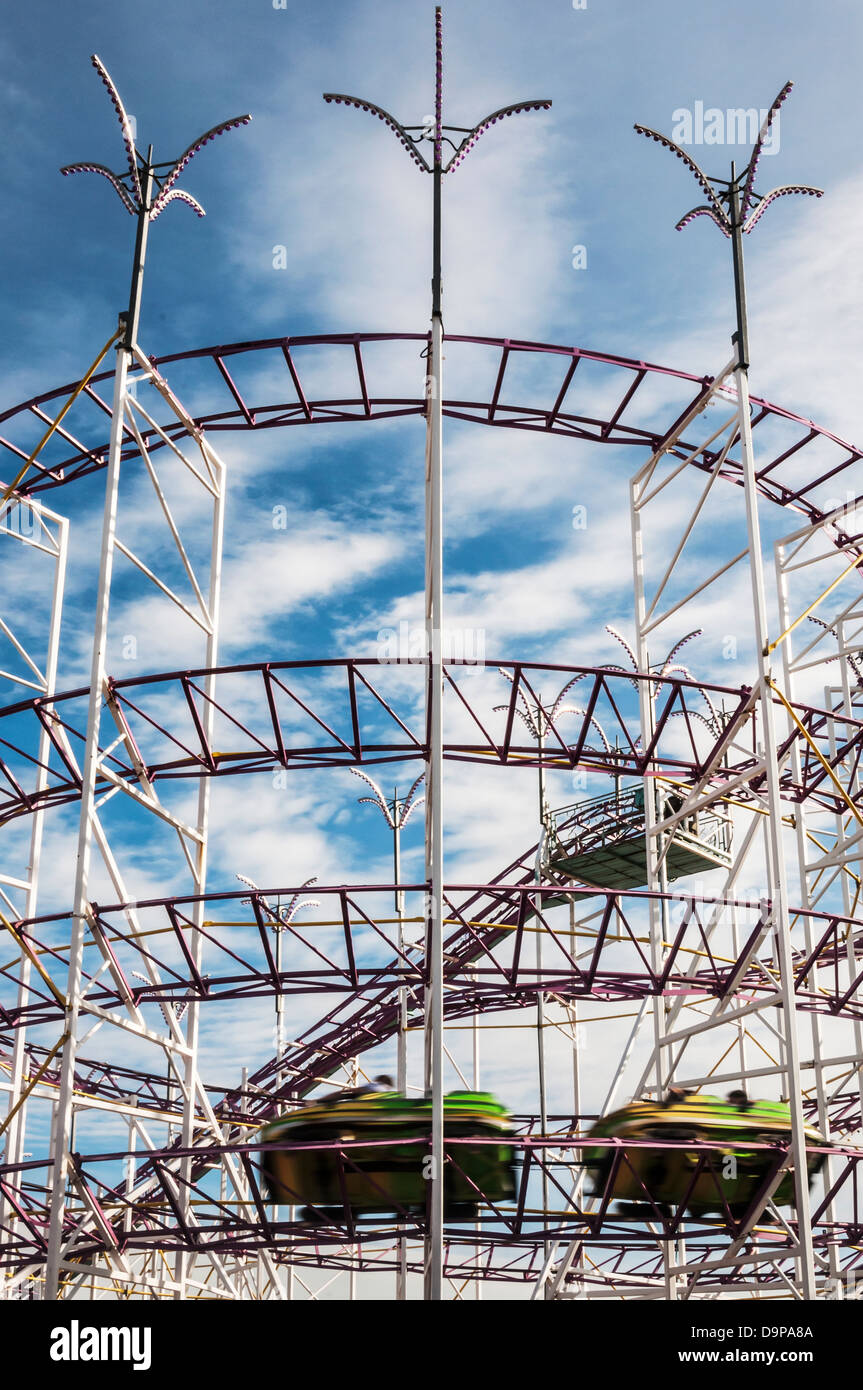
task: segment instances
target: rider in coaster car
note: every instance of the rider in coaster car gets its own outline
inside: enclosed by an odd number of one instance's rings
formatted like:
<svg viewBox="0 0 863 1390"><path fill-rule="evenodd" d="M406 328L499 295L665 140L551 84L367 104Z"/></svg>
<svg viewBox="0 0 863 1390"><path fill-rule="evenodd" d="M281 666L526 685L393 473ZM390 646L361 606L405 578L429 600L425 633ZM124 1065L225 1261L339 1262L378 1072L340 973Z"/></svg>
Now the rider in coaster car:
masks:
<svg viewBox="0 0 863 1390"><path fill-rule="evenodd" d="M748 1096L745 1090L741 1089L737 1089L728 1093L727 1100L735 1105L738 1110L742 1111L746 1111L752 1107L753 1103Z"/></svg>
<svg viewBox="0 0 863 1390"><path fill-rule="evenodd" d="M352 1099L375 1093L382 1093L394 1090L394 1080L388 1075L384 1074L375 1077L372 1081L364 1085L342 1091L338 1095L338 1099Z"/></svg>
<svg viewBox="0 0 863 1390"><path fill-rule="evenodd" d="M673 1105L679 1104L695 1092L679 1087L670 1087L667 1092L662 1104L667 1107Z"/></svg>

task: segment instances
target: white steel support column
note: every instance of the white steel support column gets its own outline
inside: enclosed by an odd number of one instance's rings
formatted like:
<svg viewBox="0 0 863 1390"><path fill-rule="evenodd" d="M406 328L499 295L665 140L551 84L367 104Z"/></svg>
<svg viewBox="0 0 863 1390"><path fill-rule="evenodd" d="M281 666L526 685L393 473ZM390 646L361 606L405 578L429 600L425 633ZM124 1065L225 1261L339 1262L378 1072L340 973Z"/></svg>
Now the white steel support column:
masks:
<svg viewBox="0 0 863 1390"><path fill-rule="evenodd" d="M57 1297L60 1273L69 1267L63 1239L63 1207L72 1119L73 1086L80 1013L91 1008L82 985L92 851L97 848L122 901L131 901L101 819L95 791L99 776L111 777L111 770L100 762L100 714L105 701L124 741L127 733L107 679L106 644L114 556L120 552L206 635L203 663L212 670L218 659L219 608L225 504L225 468L187 413L136 345L130 352L118 350L108 464L85 754L81 769L82 797L69 966L65 1041L52 1152L55 1159L49 1241L47 1297ZM192 472L213 502L208 585L199 584L136 420L144 409L126 386L131 365L139 367L142 381L160 394L199 449L202 473L170 441L172 454ZM198 605L197 611L186 604L123 544L117 528L120 464L124 432L136 445ZM170 1008L165 1014L169 1036L162 1037L145 1027L135 1004L127 1004L134 1030L165 1051L183 1094L182 1141L189 1147L198 1140L202 1108L211 1124L216 1125L197 1070L198 1000L189 1001L186 1042ZM200 778L196 826L189 827L164 809L143 768L140 773L142 791L133 797L137 806L162 818L176 829L185 866L191 871L191 890L196 895L205 891L210 778ZM215 677L211 675L205 681L199 727L206 746L210 745L215 724ZM177 1199L193 1226L195 1213L188 1204L192 1160L183 1160L175 1177ZM168 1283L172 1293L181 1298L195 1263L183 1253L177 1256L177 1279ZM191 947L200 969L202 962L203 903L194 908ZM108 1015L106 1021L128 1027L126 1015ZM73 767L77 762L61 730L59 736ZM134 912L127 919L132 936L138 935ZM158 973L148 964L150 979L158 983Z"/></svg>
<svg viewBox="0 0 863 1390"><path fill-rule="evenodd" d="M51 614L44 668L42 675L46 695L56 690L56 684L68 548L69 520L31 501L29 506L43 527L45 519L56 528L54 577L52 589ZM38 743L38 770L34 790L38 810L33 813L23 912L25 917L32 918L36 913L45 811L38 802L48 783L48 764L51 745L48 732L43 724ZM24 1083L26 1026L16 1028L13 1045L6 1136L6 1162L12 1166L22 1161L25 1138L26 1106L20 1104ZM29 956L22 951L19 979L18 1002L22 1008L27 1001L32 966ZM0 1196L0 1228L8 1218L6 1199ZM4 1289L0 1285L0 1298Z"/></svg>
<svg viewBox="0 0 863 1390"><path fill-rule="evenodd" d="M58 1296L59 1270L64 1218L78 1029L89 874L92 849L101 708L106 670L106 647L111 583L115 546L124 413L129 356L124 348L116 349L116 363L94 633L85 754L82 777L82 786L65 1020L65 1035L53 1152L53 1181L44 1297L55 1301Z"/></svg>
<svg viewBox="0 0 863 1390"><path fill-rule="evenodd" d="M643 531L638 492L639 484L637 478L631 485L631 524L635 609L635 651L639 671L646 673L650 668L645 629L646 623L646 607L644 573ZM655 831L658 817L655 802L655 783L646 776L643 781L648 889L662 889L658 864L659 848ZM653 738L655 725L654 692L650 682L641 679L638 684L642 748L648 748ZM655 970L660 963L663 937L661 903L653 897L649 904L651 964ZM664 1035L664 1019L661 1000L656 998L653 1007L653 1027L656 1065L655 1078L657 1100L661 1100L662 1083L661 1042Z"/></svg>
<svg viewBox="0 0 863 1390"><path fill-rule="evenodd" d="M542 1136L546 1135L548 1129L545 1034L546 1021L545 996L541 988L543 959L542 947L544 934L539 925L542 908L542 895L538 892L535 899L536 919L536 931L535 954L537 978L536 1015L537 1049L537 1079L540 1125ZM540 822L539 839L534 867L534 884L539 889L542 885L546 837L545 782L542 761L544 755L543 712L538 707L537 714L539 773L539 818ZM543 1164L541 1183L543 1211L543 1224L547 1224L549 1213L549 1183L547 1166ZM548 1260L550 1245L546 1239L543 1249L544 1262Z"/></svg>
<svg viewBox="0 0 863 1390"><path fill-rule="evenodd" d="M860 1061L857 1071L857 1092L863 1116L863 1027L856 1019L853 1024L856 1053ZM860 970L860 961L855 944L854 934L849 932L846 944L847 977L850 988L853 984ZM841 676L841 691L844 711L850 717L854 717L851 688L847 662L843 660L840 664ZM843 873L841 877L843 901L846 914L850 917L858 907L859 899L852 905L848 875ZM863 883L863 861L858 846L856 852L850 851L855 862L858 881ZM837 849L844 847L844 834L842 816L837 814ZM848 793L856 796L859 792L859 772L855 770ZM845 646L844 625L841 621L836 625L840 648ZM836 757L836 730L832 729L831 756Z"/></svg>
<svg viewBox="0 0 863 1390"><path fill-rule="evenodd" d="M443 728L442 603L443 593L442 490L442 358L443 327L439 312L433 316L427 383L427 422L425 471L426 521L425 613L429 667L427 697L429 747L426 768L425 837L425 866L429 892L427 918L428 976L425 1022L426 1087L432 1101L432 1138L428 1209L429 1230L426 1249L425 1298L436 1302L442 1298L443 1258L444 1135L443 1130L443 809Z"/></svg>
<svg viewBox="0 0 863 1390"><path fill-rule="evenodd" d="M394 903L397 920L397 939L399 952L403 954L405 949L404 926L405 905L403 892L399 885L401 880L401 855L400 850L401 820L403 803L394 798L393 819L393 863L395 888ZM407 987L401 984L398 993L398 1011L397 1062L396 1085L399 1092L405 1095L407 1086Z"/></svg>
<svg viewBox="0 0 863 1390"><path fill-rule="evenodd" d="M214 474L215 490L213 511L208 612L210 623L206 647L206 666L209 672L204 688L207 696L201 721L208 745L212 738L215 716L215 676L213 672L218 660L219 628L226 492L226 470L223 462L210 454L209 459ZM191 1147L195 1134L200 1004L193 999L188 1006L186 1043L189 1050L186 1059L185 1079L186 1083L182 1127L183 1148ZM203 775L199 780L196 828L199 837L195 860L194 893L204 894L206 883L209 816L211 779ZM202 964L203 938L200 933L206 913L206 904L202 901L195 905L193 919L196 929L193 936L194 967L200 974ZM186 1297L186 1279L195 1257L179 1251L175 1271L177 1287L174 1296L178 1300ZM193 1160L187 1156L181 1167L181 1207L185 1218L189 1208L189 1183Z"/></svg>
<svg viewBox="0 0 863 1390"><path fill-rule="evenodd" d="M574 1001L569 1008L569 1016L573 1043L572 1056L572 1075L573 1117L580 1117L582 1112L581 1069L581 1040L578 1003ZM575 961L578 946L577 937L577 927L574 901L571 896L568 904L569 924L569 951L571 958ZM576 1170L577 1174L573 1197L573 1206L576 1211L580 1211L584 1204L585 1168L580 1164ZM583 1247L579 1247L576 1266L579 1276L583 1271L585 1265Z"/></svg>
<svg viewBox="0 0 863 1390"><path fill-rule="evenodd" d="M825 753L848 797L856 802L859 792L859 774L853 763L850 768L837 761L841 741L836 724L855 718L846 652L856 656L855 642L846 640L844 617L815 621L822 630L811 643L804 639L800 656L794 656L792 635L802 620L794 618L789 590L792 572L798 569L810 577L812 569L841 556L841 550L833 557L821 551L824 527L812 524L775 545L780 630L784 636L773 646L781 646L783 666L783 696L794 701L798 664L805 670L820 667L827 678L829 662L835 661L834 636L841 655L838 663L840 685L825 685L823 708L838 715L826 723L827 745ZM835 842L831 851L820 845L819 835L810 830L805 801L795 810L801 904L804 909L822 910L838 888L846 918L854 919L859 889L852 900L850 884L859 879L859 833L849 806L836 812ZM829 1070L835 1063L825 1042L820 1014L810 1014L819 1129L828 1138L832 1137L828 1098L831 1088ZM839 1246L831 1242L827 1251L831 1284L837 1297L841 1297L842 1281ZM855 958L853 931L848 931L845 944L848 986L853 988L859 968ZM825 1192L829 1192L837 1175L836 1159L828 1154L823 1165L822 1178ZM800 785L803 771L799 741L795 740L791 750L792 778ZM848 1020L854 1036L853 1054L863 1059L863 1029L856 1017ZM807 954L814 946L812 918L803 918ZM859 1062L855 1068L858 1099L863 1101L863 1071ZM837 1218L835 1199L824 1208L823 1219L829 1223ZM817 552L813 557L802 559L810 542ZM845 816L850 820L850 839L846 839ZM853 611L858 601L856 593L849 604Z"/></svg>
<svg viewBox="0 0 863 1390"><path fill-rule="evenodd" d="M475 1091L479 1091L481 1084L480 1035L480 1015L478 1009L473 1014L472 1035L472 1086ZM475 1299L481 1302L483 1295L483 1282L480 1275L475 1281ZM482 1230L482 1223L478 1219L474 1228L477 1239L478 1249ZM477 976L476 967L470 972L476 982ZM481 1257L478 1253L476 1263L480 1262Z"/></svg>
<svg viewBox="0 0 863 1390"><path fill-rule="evenodd" d="M639 502L639 481L637 477L631 484L631 531L635 608L635 651L639 671L646 673L651 669L647 643L642 520ZM645 775L643 782L647 876L647 888L665 895L668 887L665 857L660 858L663 837L657 835L656 826L663 814L657 802L658 791L656 781ZM665 896L649 900L650 945L651 967L657 975L661 972L663 944L667 936L667 901ZM657 1101L663 1100L663 1041L666 1030L664 998L658 993L653 999L654 1087ZM638 684L642 749L650 748L655 732L655 689L651 682L642 679ZM665 1297L673 1301L678 1293L673 1267L681 1262L682 1245L680 1241L664 1245Z"/></svg>
<svg viewBox="0 0 863 1390"><path fill-rule="evenodd" d="M405 946L404 933L404 895L400 887L401 877L400 837L401 831L401 807L394 793L393 816L393 863L395 890L394 902L397 920L398 944L399 953L403 955ZM407 989L403 984L398 991L398 1015L396 1088L402 1095L406 1095L407 1085ZM407 1239L401 1234L398 1245L398 1267L396 1279L396 1301L405 1301L407 1296Z"/></svg>
<svg viewBox="0 0 863 1390"><path fill-rule="evenodd" d="M779 965L785 1049L784 1055L791 1120L796 1212L798 1226L800 1287L804 1300L815 1298L815 1276L800 1073L800 1056L788 909L787 875L782 842L782 804L780 795L776 721L772 689L767 612L758 508L758 494L751 429L748 370L739 365L734 373L738 396L738 421L746 507L755 638L758 664L758 690L761 708L769 813L767 824L768 890L772 900L773 931Z"/></svg>
<svg viewBox="0 0 863 1390"><path fill-rule="evenodd" d="M426 1300L441 1300L443 1273L444 1118L443 1099L443 839L442 714L443 678L441 645L443 577L442 554L442 176L461 163L484 130L503 116L550 108L551 102L545 99L511 104L491 113L470 129L443 124L443 55L442 10L435 6L435 114L417 126L403 126L389 117L385 119L418 166L433 177L433 195L431 329L427 357L425 508L425 615L428 657L427 720L429 747L426 768L425 862L428 899L426 918L425 1087L432 1104L432 1132L428 1200L428 1232L425 1249L424 1291ZM386 114L373 103L329 91L324 100L372 111L381 118Z"/></svg>

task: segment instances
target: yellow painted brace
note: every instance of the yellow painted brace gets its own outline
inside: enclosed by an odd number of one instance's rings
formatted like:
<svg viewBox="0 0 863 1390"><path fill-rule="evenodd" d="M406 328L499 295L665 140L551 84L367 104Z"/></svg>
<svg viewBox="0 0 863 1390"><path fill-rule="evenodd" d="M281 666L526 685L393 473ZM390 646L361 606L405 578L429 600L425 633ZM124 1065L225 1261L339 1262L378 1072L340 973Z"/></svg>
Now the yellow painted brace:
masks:
<svg viewBox="0 0 863 1390"><path fill-rule="evenodd" d="M49 1053L38 1070L29 1081L18 1100L9 1112L0 1126L0 1134L1 1136L17 1112L25 1102L50 1064L53 1059L63 1046L68 1037L68 1032L64 1032L54 1047Z"/></svg>
<svg viewBox="0 0 863 1390"><path fill-rule="evenodd" d="M771 689L778 697L798 729L803 735L810 747L848 806L858 823L863 827L863 817L821 752L781 691L768 676L767 683Z"/></svg>
<svg viewBox="0 0 863 1390"><path fill-rule="evenodd" d="M769 656L795 629L842 581L853 570L863 565L863 557L858 557L834 580L774 642L767 644L764 654Z"/></svg>
<svg viewBox="0 0 863 1390"><path fill-rule="evenodd" d="M2 912L0 912L0 924L8 930L19 949L28 957L58 1002L65 1010L67 1006L67 1000L47 973L39 960L37 955L16 930Z"/></svg>
<svg viewBox="0 0 863 1390"><path fill-rule="evenodd" d="M1 508L18 486L80 393L85 388L112 346L119 339L120 331L116 330L112 335L88 370L86 374L66 402L60 412L12 482L5 490L0 501Z"/></svg>

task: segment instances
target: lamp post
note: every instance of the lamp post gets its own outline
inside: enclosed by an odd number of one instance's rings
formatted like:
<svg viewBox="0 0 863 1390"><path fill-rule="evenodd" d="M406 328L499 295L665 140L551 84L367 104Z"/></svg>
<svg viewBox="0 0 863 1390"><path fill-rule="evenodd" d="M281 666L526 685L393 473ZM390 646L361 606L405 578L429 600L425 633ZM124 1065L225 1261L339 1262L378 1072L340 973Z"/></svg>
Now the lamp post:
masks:
<svg viewBox="0 0 863 1390"><path fill-rule="evenodd" d="M680 158L693 175L709 201L690 210L676 223L676 230L681 230L699 216L707 216L732 243L732 252L736 321L736 331L732 338L737 348L737 372L747 376L750 362L743 253L743 235L750 233L772 203L781 197L797 194L821 197L824 190L800 184L778 186L765 195L756 194L754 184L761 155L784 103L794 84L789 81L783 86L767 113L747 164L738 175L735 162L731 162L730 179L707 176L689 154L673 141L651 128L638 124L634 127L637 132L656 141Z"/></svg>
<svg viewBox="0 0 863 1390"><path fill-rule="evenodd" d="M284 998L281 988L282 950L282 934L289 929L294 918L301 909L321 906L320 900L301 897L304 891L317 881L317 876L309 877L284 907L279 901L274 907L250 878L238 873L235 877L252 890L261 906L270 918L275 939L275 971L280 983L275 995L276 1029L275 1033L276 1055L278 1060L277 1085L280 1090L284 1080L281 1064L285 1044L284 1033Z"/></svg>
<svg viewBox="0 0 863 1390"><path fill-rule="evenodd" d="M432 234L431 327L428 351L425 472L425 613L429 675L427 690L428 755L426 763L426 877L428 884L427 936L429 947L426 1019L426 1090L432 1101L432 1135L428 1209L428 1233L425 1256L425 1299L441 1300L443 1291L443 947L443 817L442 794L443 766L443 669L441 652L443 580L442 545L442 180L462 163L481 136L495 123L512 115L551 107L550 99L522 101L497 109L470 128L443 124L443 74L442 19L440 6L435 11L435 103L433 124L406 126L377 104L364 99L337 93L324 93L324 100L362 110L377 117L392 131L422 172L431 175L433 183ZM427 159L424 146L431 147Z"/></svg>
<svg viewBox="0 0 863 1390"><path fill-rule="evenodd" d="M394 786L392 798L387 798L376 782L359 769L351 767L350 772L362 779L373 790L374 796L358 798L358 804L369 804L378 807L392 831L393 841L394 903L397 919L399 958L403 957L405 948L404 929L404 895L401 886L401 858L400 841L401 831L413 813L425 798L414 795L426 774L422 774L414 781L405 798L399 798L398 788ZM397 1088L404 1096L407 1088L407 1032L408 1014L406 985L400 985L398 994ZM407 1296L407 1243L403 1234L399 1239L399 1261L396 1284L396 1301L405 1301Z"/></svg>
<svg viewBox="0 0 863 1390"><path fill-rule="evenodd" d="M651 128L636 124L635 131L658 142L679 157L693 175L708 200L683 216L675 226L680 231L698 217L707 216L731 242L736 325L732 339L736 354L735 381L748 536L755 635L758 655L758 695L761 706L766 774L770 812L765 829L769 881L772 900L773 931L780 968L780 989L785 1027L785 1056L792 1124L792 1145L802 1293L806 1300L815 1296L814 1256L808 1195L806 1148L800 1084L800 1063L785 863L781 843L781 812L777 730L774 718L767 608L758 511L758 488L752 439L748 372L750 355L742 236L751 232L774 200L794 194L822 197L822 190L800 184L778 186L765 195L757 194L754 186L760 157L793 84L787 81L768 110L746 166L738 173L735 162L731 162L730 179L710 178L681 146Z"/></svg>
<svg viewBox="0 0 863 1390"><path fill-rule="evenodd" d="M191 159L205 144L231 129L248 124L252 118L248 113L218 124L197 137L178 158L159 163L153 161L153 145L148 146L146 156L136 147L132 124L115 85L100 58L94 54L91 61L107 90L119 121L126 153L126 169L116 173L104 165L91 162L79 162L62 167L60 172L64 175L89 172L104 176L115 190L127 211L137 219L136 237L132 268L128 309L125 316L125 329L122 347L128 352L136 345L149 226L172 201L181 201L191 207L198 217L206 216L203 207L192 195L176 186L177 180Z"/></svg>
<svg viewBox="0 0 863 1390"><path fill-rule="evenodd" d="M190 204L200 217L205 211L193 197L175 186L181 172L201 146L232 127L249 123L250 115L234 118L204 133L175 160L165 164L154 163L151 145L144 157L135 146L131 122L114 84L97 54L90 58L107 90L120 123L126 154L126 168L119 174L100 164L81 162L63 167L61 173L96 172L107 179L130 214L138 219L128 307L120 317L109 444L93 645L90 670L87 724L81 782L79 826L73 899L73 922L70 942L63 1054L58 1095L51 1206L44 1294L49 1301L58 1295L65 1217L65 1192L74 1101L75 1067L81 1009L84 941L88 926L90 869L95 819L100 726L107 667L107 639L125 415L128 400L127 375L131 363L141 359L136 340L149 224L175 199ZM186 1064L188 1085L183 1124L183 1141L190 1146L193 1134L192 1082L197 1046L198 1009L196 1002L189 1007ZM193 871L196 889L202 893L206 874L206 835L199 842ZM186 1255L177 1254L177 1299L183 1296ZM202 782L198 801L201 823L206 821L209 790ZM196 926L201 926L203 902L196 909ZM210 637L210 655L215 648L215 627ZM200 937L195 948L200 962ZM220 528L216 546L222 546Z"/></svg>
<svg viewBox="0 0 863 1390"><path fill-rule="evenodd" d="M566 713L584 716L586 712L581 708L564 702L566 696L572 687L583 679L583 675L578 675L565 684L549 707L543 702L541 694L529 699L523 689L519 689L517 702L513 712L522 722L537 745L538 757L538 799L540 828L545 829L548 816L548 807L545 788L545 771L543 756L547 734L555 728L555 722L558 717ZM591 715L587 720L599 733L607 753L611 750L606 735L595 717ZM510 671L499 667L499 673L513 684L514 679ZM495 712L507 711L510 705L495 706Z"/></svg>
<svg viewBox="0 0 863 1390"><path fill-rule="evenodd" d="M302 898L302 894L305 889L317 881L316 875L307 879L284 908L279 902L273 907L254 882L246 876L238 873L235 877L254 892L258 902L271 919L275 940L275 972L278 979L278 986L275 996L275 1008L276 1022L275 1039L277 1063L277 1089L281 1089L284 1079L281 1065L284 1049L284 998L281 988L282 952L282 935L290 926L298 910L307 907L317 907L321 905L319 900ZM289 1301L293 1299L294 1287L294 1270L292 1263L288 1265L286 1296ZM293 1224L295 1208L291 1205L288 1212L289 1222ZM277 1204L273 1205L273 1217L277 1218Z"/></svg>
<svg viewBox="0 0 863 1390"><path fill-rule="evenodd" d="M400 843L401 831L413 813L425 800L424 796L416 797L416 792L424 777L424 772L415 780L404 798L400 798L396 786L391 798L387 798L376 782L358 768L350 768L351 772L362 779L372 790L375 795L358 798L358 804L370 804L378 808L392 832L393 843L394 903L397 920L399 956L403 955L405 947L404 930L404 893L400 886L401 878L401 854ZM402 984L399 988L399 1028L397 1050L397 1089L404 1094L407 1086L407 988Z"/></svg>

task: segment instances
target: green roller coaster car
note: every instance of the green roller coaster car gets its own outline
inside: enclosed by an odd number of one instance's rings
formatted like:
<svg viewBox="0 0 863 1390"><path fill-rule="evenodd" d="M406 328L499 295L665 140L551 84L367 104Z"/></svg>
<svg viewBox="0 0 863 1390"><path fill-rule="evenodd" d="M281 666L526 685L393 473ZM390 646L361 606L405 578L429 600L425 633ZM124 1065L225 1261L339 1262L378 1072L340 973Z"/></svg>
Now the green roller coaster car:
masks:
<svg viewBox="0 0 863 1390"><path fill-rule="evenodd" d="M652 1139L666 1143L702 1142L716 1146L713 1153L683 1148L625 1147L612 1181L611 1199L649 1211L652 1205L676 1208L682 1204L695 1216L717 1211L739 1219L748 1209L775 1163L776 1152L752 1145L787 1144L791 1136L790 1106L784 1102L749 1099L741 1090L724 1099L713 1095L672 1092L666 1102L637 1101L599 1120L589 1131L591 1137L643 1141ZM605 1191L614 1167L615 1149L610 1147L587 1149L584 1161L591 1172L597 1193ZM794 1174L786 1171L771 1197L776 1205L794 1204ZM807 1166L810 1183L824 1162L824 1153L808 1153ZM806 1144L822 1145L827 1141L815 1128L805 1127Z"/></svg>
<svg viewBox="0 0 863 1390"><path fill-rule="evenodd" d="M432 1107L431 1099L411 1099L396 1091L349 1093L310 1103L267 1124L258 1135L262 1144L280 1144L261 1156L270 1197L280 1204L306 1206L309 1218L343 1215L346 1205L353 1213L374 1212L410 1213L426 1208L427 1182L423 1170L428 1148L413 1141L430 1135ZM509 1112L488 1092L454 1091L444 1097L445 1139L472 1139L483 1142L447 1145L444 1178L445 1211L449 1219L473 1219L480 1204L512 1198L515 1193L514 1160ZM313 1144L330 1145L324 1148L297 1147ZM358 1145L339 1150L338 1143Z"/></svg>

